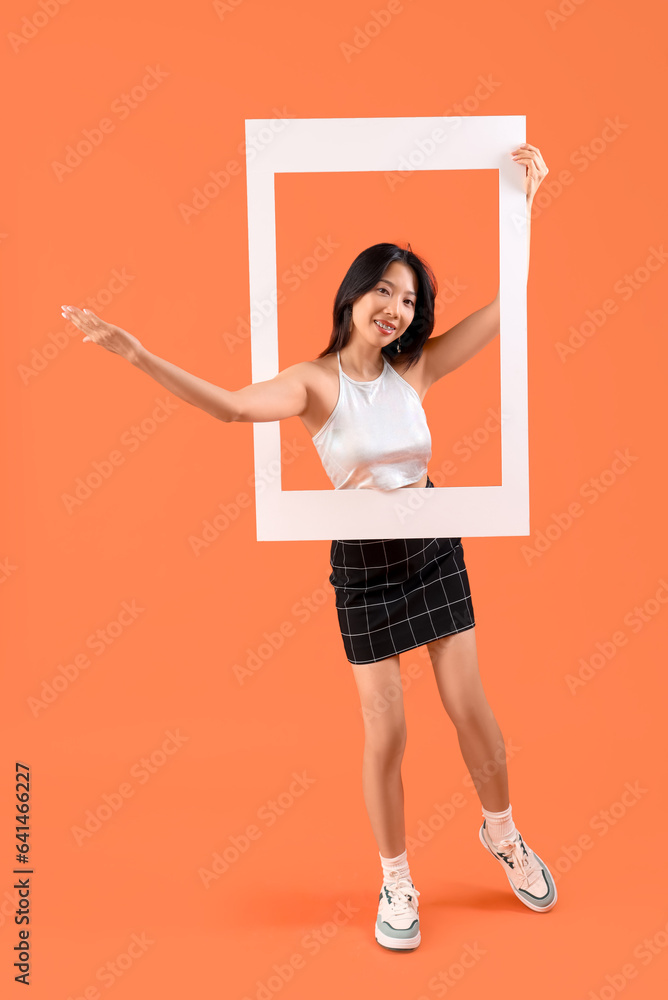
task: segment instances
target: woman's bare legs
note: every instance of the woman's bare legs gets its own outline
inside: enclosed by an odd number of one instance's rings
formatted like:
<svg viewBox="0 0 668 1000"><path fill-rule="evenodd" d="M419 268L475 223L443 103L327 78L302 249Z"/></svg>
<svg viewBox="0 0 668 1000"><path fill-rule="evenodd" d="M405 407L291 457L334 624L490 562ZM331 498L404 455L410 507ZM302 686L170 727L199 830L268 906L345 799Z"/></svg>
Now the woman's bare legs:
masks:
<svg viewBox="0 0 668 1000"><path fill-rule="evenodd" d="M509 804L508 780L504 741L498 724L486 697L479 672L475 632L473 628L427 643L440 696L447 713L454 724L463 758L472 777L482 805L486 809L495 812L505 810Z"/></svg>
<svg viewBox="0 0 668 1000"><path fill-rule="evenodd" d="M405 850L404 792L401 774L401 766L406 743L406 726L400 677L399 654L371 664L351 664L358 689L364 718L365 742L363 760L363 794L372 828L381 856L394 857ZM456 729L459 745L466 765L472 777L482 805L490 811L502 811L509 806L508 778L503 736L484 692L479 672L475 631L476 627L427 643L441 700Z"/></svg>
<svg viewBox="0 0 668 1000"><path fill-rule="evenodd" d="M351 664L359 693L364 722L365 739L362 774L363 793L368 814L380 854L384 857L391 858L403 853L405 848L404 792L401 774L401 766L406 743L406 725L404 713L403 692L400 681L399 654L368 664Z"/></svg>

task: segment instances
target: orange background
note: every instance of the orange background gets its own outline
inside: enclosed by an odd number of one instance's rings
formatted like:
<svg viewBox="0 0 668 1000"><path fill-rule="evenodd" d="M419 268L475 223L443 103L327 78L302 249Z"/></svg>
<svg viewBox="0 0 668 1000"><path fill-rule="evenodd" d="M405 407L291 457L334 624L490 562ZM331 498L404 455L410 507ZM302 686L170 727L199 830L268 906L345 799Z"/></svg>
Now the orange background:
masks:
<svg viewBox="0 0 668 1000"><path fill-rule="evenodd" d="M14 769L17 759L31 768L32 997L181 997L438 997L434 977L453 968L468 946L482 955L457 984L457 997L610 996L620 981L634 997L659 997L668 958L665 864L665 628L668 594L664 523L665 375L663 264L641 270L666 237L663 110L666 64L657 4L598 4L564 5L560 21L541 3L449 5L405 0L374 37L364 26L388 5L240 2L233 5L96 4L10 1L4 8L3 115L3 467L2 602L4 617L0 902L0 975L12 994L23 995L14 981ZM250 315L243 119L273 117L278 110L289 118L523 114L550 171L534 203L528 297L531 537L465 538L483 683L512 753L508 768L516 825L556 876L560 900L548 917L523 908L477 842L480 810L423 648L402 656L409 741L403 768L408 838L431 831L408 855L421 898L423 944L409 959L381 950L372 937L381 872L361 790L362 718L329 587L329 541L257 543L252 488L252 426L218 424L115 356L84 343L60 315L60 304L96 299L98 315L135 333L153 352L228 389L251 382L250 340L229 341ZM392 194L381 175L277 178L279 274L308 255L319 235L342 244L279 309L281 368L321 352L329 338L333 294L355 254L374 241L407 241L433 265L441 286L457 278L466 288L438 314L437 334L494 297L498 275L494 178L414 176ZM495 483L500 473L500 435L492 433L470 461L457 458L457 479L434 477L499 402L497 341L429 393L425 405L435 443L431 475L438 486ZM308 445L283 471L285 489L328 487L300 420L282 423L282 441ZM106 117L114 127L59 181L53 165ZM113 452L119 464L69 513L63 497ZM228 185L186 221L184 209L214 173L237 163ZM256 838L205 888L201 872L254 825ZM168 74L125 113L119 100L142 82L149 66ZM230 524L195 555L192 541L227 504ZM557 348L589 320L588 310L601 321L563 361ZM458 791L466 801L440 829L434 816ZM571 691L567 680L594 658L589 679ZM618 450L633 456L626 470L609 473ZM77 832L96 811L104 818L88 837ZM614 140L600 140L608 119L622 124ZM495 81L487 97L474 96L482 79ZM577 502L581 516L562 517Z"/></svg>

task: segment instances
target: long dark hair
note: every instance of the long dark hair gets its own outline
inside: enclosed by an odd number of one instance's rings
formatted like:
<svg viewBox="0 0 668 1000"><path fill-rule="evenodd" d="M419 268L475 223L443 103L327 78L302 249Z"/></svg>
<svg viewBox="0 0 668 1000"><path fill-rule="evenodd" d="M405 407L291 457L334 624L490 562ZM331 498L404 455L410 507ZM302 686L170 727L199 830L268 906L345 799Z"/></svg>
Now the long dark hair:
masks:
<svg viewBox="0 0 668 1000"><path fill-rule="evenodd" d="M379 243L365 249L353 261L336 293L333 309L333 327L328 347L317 356L320 358L340 350L347 344L351 336L350 327L353 303L362 295L374 288L388 266L394 261L404 263L413 269L417 277L418 287L413 319L401 337L380 349L391 359L397 355L399 341L401 345L401 357L407 361L406 371L420 359L424 345L434 328L434 303L438 291L436 279L428 263L410 248L409 242L406 249L392 243Z"/></svg>

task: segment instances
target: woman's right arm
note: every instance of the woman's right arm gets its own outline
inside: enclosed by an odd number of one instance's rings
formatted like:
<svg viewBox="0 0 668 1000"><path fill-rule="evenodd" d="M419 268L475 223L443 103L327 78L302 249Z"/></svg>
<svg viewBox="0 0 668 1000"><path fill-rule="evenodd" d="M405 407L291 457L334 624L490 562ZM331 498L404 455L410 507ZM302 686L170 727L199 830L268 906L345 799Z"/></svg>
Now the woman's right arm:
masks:
<svg viewBox="0 0 668 1000"><path fill-rule="evenodd" d="M94 342L123 357L183 400L226 422L244 421L249 422L274 421L301 414L306 408L308 396L305 380L305 363L295 364L282 371L273 379L251 384L235 391L225 389L198 377L151 353L133 336L120 328L107 323L88 310L82 311L72 307L63 307L63 316L73 322L86 335L83 340Z"/></svg>
<svg viewBox="0 0 668 1000"><path fill-rule="evenodd" d="M306 407L307 397L303 363L294 365L282 371L272 379L251 384L234 391L225 389L197 377L142 348L132 363L181 398L219 419L228 422L254 422L273 421L301 414Z"/></svg>

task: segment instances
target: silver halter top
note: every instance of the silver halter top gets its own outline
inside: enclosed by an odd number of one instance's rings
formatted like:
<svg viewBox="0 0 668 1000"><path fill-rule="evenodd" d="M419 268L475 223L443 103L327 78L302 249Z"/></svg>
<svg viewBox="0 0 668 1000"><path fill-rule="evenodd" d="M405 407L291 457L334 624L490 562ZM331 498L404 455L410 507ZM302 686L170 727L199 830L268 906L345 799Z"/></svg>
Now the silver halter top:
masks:
<svg viewBox="0 0 668 1000"><path fill-rule="evenodd" d="M431 437L423 407L418 393L389 363L386 356L382 354L384 365L382 373L372 381L356 381L343 372L338 351L339 395L334 409L323 426L312 438L327 474L336 489L374 488L380 490L391 490L419 481L427 470L431 454Z"/></svg>

